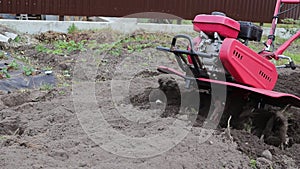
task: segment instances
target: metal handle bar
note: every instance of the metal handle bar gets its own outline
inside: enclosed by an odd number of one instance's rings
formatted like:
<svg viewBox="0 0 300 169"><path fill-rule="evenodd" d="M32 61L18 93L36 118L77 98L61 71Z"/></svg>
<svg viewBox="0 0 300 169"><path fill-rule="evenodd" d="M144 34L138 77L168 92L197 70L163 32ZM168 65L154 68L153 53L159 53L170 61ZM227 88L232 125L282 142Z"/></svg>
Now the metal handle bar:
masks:
<svg viewBox="0 0 300 169"><path fill-rule="evenodd" d="M289 61L289 63L288 64L280 65L281 66L276 66L276 68L291 68L293 70L297 69L296 68L296 66L294 62L290 57L282 55L279 55L278 58L281 59L285 59Z"/></svg>
<svg viewBox="0 0 300 169"><path fill-rule="evenodd" d="M155 49L162 51L171 52L175 54L185 54L193 56L200 56L206 58L210 58L214 57L214 55L201 52L192 52L187 50L175 49L174 48L172 49L173 48L161 47L160 46Z"/></svg>

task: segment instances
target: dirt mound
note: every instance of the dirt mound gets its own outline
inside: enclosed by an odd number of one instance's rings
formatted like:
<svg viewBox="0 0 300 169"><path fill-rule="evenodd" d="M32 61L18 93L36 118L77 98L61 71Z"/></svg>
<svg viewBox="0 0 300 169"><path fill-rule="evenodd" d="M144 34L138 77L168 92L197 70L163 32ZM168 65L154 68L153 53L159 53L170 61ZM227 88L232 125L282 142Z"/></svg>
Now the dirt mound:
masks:
<svg viewBox="0 0 300 169"><path fill-rule="evenodd" d="M272 167L275 168L295 168L299 163L299 158L297 157L299 150L299 146L297 145L293 146L293 148L288 148L285 150L281 150L280 148L269 145L265 143L260 139L252 134L246 131L238 130L231 130L231 133L234 139L234 140L238 145L238 150L248 155L250 159L258 159L264 156L263 153L266 150L270 151L273 156L272 157ZM294 162L291 158L295 159L295 164ZM268 164L267 169L269 166Z"/></svg>
<svg viewBox="0 0 300 169"><path fill-rule="evenodd" d="M294 71L286 71L286 70L279 73L279 76L277 84L274 90L283 92L293 94L299 97L300 97L300 88L299 90L300 83L299 78L300 80L300 72L299 67ZM287 133L290 138L290 144L300 144L300 130L299 126L300 116L300 109L298 108L291 108L288 113L288 122L289 126L288 127L288 133Z"/></svg>
<svg viewBox="0 0 300 169"><path fill-rule="evenodd" d="M151 77L158 76L161 74L158 72L151 71L147 70L145 70L140 72L135 76L138 77L146 78Z"/></svg>
<svg viewBox="0 0 300 169"><path fill-rule="evenodd" d="M47 31L49 32L42 33L35 36L35 38L41 42L44 42L51 43L55 41L62 40L70 40L70 36L68 34L64 33L55 32L51 31Z"/></svg>
<svg viewBox="0 0 300 169"><path fill-rule="evenodd" d="M289 74L285 73L283 73L279 74L278 80L274 90L276 91L280 91L281 92L293 94L299 97L300 97L300 87L299 89L300 83L300 71L299 73L297 69L297 72L293 72Z"/></svg>
<svg viewBox="0 0 300 169"><path fill-rule="evenodd" d="M9 107L12 107L21 105L29 101L30 101L29 94L28 92L25 92L21 93L13 93L5 97L2 97L1 99L4 104L5 105Z"/></svg>
<svg viewBox="0 0 300 169"><path fill-rule="evenodd" d="M117 40L117 39L120 35L121 34L112 30L106 29L108 30L95 31L91 30L79 31L71 33L62 33L54 32L50 31L45 33L42 33L36 36L36 38L42 42L54 42L58 40L64 40L68 41L73 40L76 42L85 41L89 40L90 41L95 41L100 44L113 42Z"/></svg>
<svg viewBox="0 0 300 169"><path fill-rule="evenodd" d="M288 135L290 140L289 141L290 145L296 144L300 144L300 122L299 124L300 118L300 109L299 109L294 108L293 110L292 108L290 112L290 116L288 120L289 127L288 128Z"/></svg>
<svg viewBox="0 0 300 169"><path fill-rule="evenodd" d="M135 106L146 109L151 107L151 105L157 105L157 107L163 108L163 112L160 117L174 117L181 113L182 109L198 111L199 107L199 103L198 102L202 96L196 91L192 89L188 89L184 87L184 83L180 83L172 77L166 76L160 76L156 73L142 72L137 75L137 77L142 77L142 78L158 76L158 77L158 82L159 86L155 88L151 87L146 88L143 92L137 94L130 97L131 103ZM205 114L203 109L201 109L202 116L206 117L207 111ZM195 121L195 119L191 121Z"/></svg>
<svg viewBox="0 0 300 169"><path fill-rule="evenodd" d="M4 119L0 121L0 135L22 135L25 129L25 127L23 123L21 121L18 116L13 116L15 117L3 117Z"/></svg>
<svg viewBox="0 0 300 169"><path fill-rule="evenodd" d="M287 168L291 167L286 160L283 159L282 155L293 158L299 166L300 162L298 157L299 155L300 125L299 127L300 115L300 109L292 107L287 113L287 117L288 125L287 129L288 143L288 147L285 148L285 150L281 150L280 148L269 145L265 143L260 139L252 134L248 132L237 130L232 130L233 137L237 143L240 150L245 153L251 157L259 157L263 151L267 149L271 151L275 158L274 163L280 168ZM298 70L297 71L285 70L280 70L279 73L279 78L276 86L274 90L286 93L294 94L295 95L300 96L300 91L298 86L300 85L300 74ZM262 113L258 116L260 121L263 119L269 119L269 117L262 117L267 115L266 113ZM278 109L271 108L270 113L278 111ZM266 125L266 123L261 122L257 124L262 124Z"/></svg>
<svg viewBox="0 0 300 169"><path fill-rule="evenodd" d="M300 148L300 144L294 144L293 146L287 149L286 150L288 154L289 152L289 155L295 159L296 163L296 164L299 168L300 164L300 150L299 152Z"/></svg>
<svg viewBox="0 0 300 169"><path fill-rule="evenodd" d="M231 132L235 142L239 145L238 148L240 150L248 155L249 155L250 158L256 158L260 156L264 150L269 149L273 146L271 146L266 144L261 140L257 137L250 133L246 131L238 130L232 130ZM274 151L273 152L274 154Z"/></svg>

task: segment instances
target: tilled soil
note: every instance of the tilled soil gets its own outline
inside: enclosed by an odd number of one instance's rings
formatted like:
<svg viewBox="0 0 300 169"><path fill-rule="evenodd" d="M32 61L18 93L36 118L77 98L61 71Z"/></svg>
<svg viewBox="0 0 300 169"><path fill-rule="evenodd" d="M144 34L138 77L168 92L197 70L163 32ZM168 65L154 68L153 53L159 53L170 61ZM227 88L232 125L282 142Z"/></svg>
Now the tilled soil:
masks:
<svg viewBox="0 0 300 169"><path fill-rule="evenodd" d="M2 95L0 100L0 162L1 168L158 168L251 168L251 161L261 157L264 150L268 150L273 154L272 164L273 168L296 168L300 165L299 152L300 148L299 109L292 108L290 112L288 134L290 141L289 147L283 150L265 143L251 133L241 130L230 129L230 136L226 129L219 128L215 130L203 128L201 124L197 124L197 112L193 110L179 107L174 95L164 95L159 88L159 79L174 79L178 84L172 84L175 91L182 86L182 80L176 77L157 73L156 68L160 64L178 69L174 59L167 54L151 49L145 49L140 52L127 53L118 57L105 53L98 53L93 50L88 50L64 59L54 56L51 65L56 66L54 70L62 70L60 63L67 63L68 69L72 70L72 77L64 80L73 84L69 87L59 87L47 91L33 90L16 91L12 93ZM280 72L278 84L274 90L300 95L298 87L300 71L285 71ZM35 54L33 48L28 48L28 55L34 54L39 64L48 65L47 54ZM99 33L107 42L114 41L116 37ZM94 34L81 35L77 37L91 38L96 35ZM63 36L51 33L56 38L71 38L67 35ZM39 38L49 38L49 35L40 35ZM183 101L185 96L180 95ZM100 60L100 64L95 61ZM179 104L187 104L183 102Z"/></svg>
<svg viewBox="0 0 300 169"><path fill-rule="evenodd" d="M199 142L199 138L204 130L200 128L193 128L177 143L170 142L171 148L161 149L157 146L157 152L143 157L120 156L123 153L113 149L104 149L102 143L92 140L82 127L84 127L84 122L77 118L81 117L81 112L74 107L74 96L68 88L63 95L59 89L46 92L32 91L26 93L18 92L2 96L3 101L1 115L2 119L0 123L1 125L1 150L0 161L2 168L118 168L210 168L217 168L221 167L230 168L248 168L249 158L237 150L237 145L227 140L225 136L217 133L213 134L210 138L203 142ZM176 119L171 117L165 118L161 118L158 109L148 110L136 108L126 104L126 101L120 100L123 105L114 105L113 101L111 89L111 80L96 82L95 94L97 102L98 111L102 112L105 119L114 130L131 137L138 138L150 138L168 130L170 126ZM141 90L145 87L157 86L157 74L152 70L139 74L135 80L137 82L130 88L137 90ZM88 88L83 84L77 83L76 87L80 86L88 93ZM19 96L22 97L26 96L26 101L20 101L13 99ZM77 78L77 81L89 79L80 74ZM91 107L88 103L80 108L85 111ZM15 100L14 104L7 104L9 99ZM164 59L163 63L170 63L172 62ZM179 120L179 123L185 123L185 120ZM150 141L144 148L149 148ZM104 79L110 79L114 78L108 76ZM124 143L125 149L129 143ZM122 110L117 110L120 106L122 106ZM153 50L147 50L147 52L153 52ZM110 133L103 137L109 137Z"/></svg>

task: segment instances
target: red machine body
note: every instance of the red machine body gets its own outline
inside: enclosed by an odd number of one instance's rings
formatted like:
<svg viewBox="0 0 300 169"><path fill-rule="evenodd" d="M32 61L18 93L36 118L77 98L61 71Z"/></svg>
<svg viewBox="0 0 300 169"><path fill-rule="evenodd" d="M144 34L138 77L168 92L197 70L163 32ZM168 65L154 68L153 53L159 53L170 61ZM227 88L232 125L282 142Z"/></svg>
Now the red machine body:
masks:
<svg viewBox="0 0 300 169"><path fill-rule="evenodd" d="M285 104L290 104L297 107L300 107L300 98L294 95L290 94L284 93L268 90L250 87L234 83L221 81L210 79L203 78L199 78L196 80L207 83L212 83L216 85L224 85L228 87L229 88L234 88L239 89L243 91L245 91L245 93L249 92L249 91L259 95L261 97L268 100L270 104L280 104L278 103ZM179 71L163 66L159 66L158 69L161 72L169 74L174 74L180 76L180 77L185 78L185 74ZM278 102L274 102L275 99Z"/></svg>
<svg viewBox="0 0 300 169"><path fill-rule="evenodd" d="M208 15L200 14L202 15L197 15L193 21L194 30L198 32L202 31L207 34L209 35L215 33L213 32L218 32L221 36L231 38L237 38L240 30L240 23L230 18L225 16L215 15Z"/></svg>
<svg viewBox="0 0 300 169"><path fill-rule="evenodd" d="M236 39L226 38L223 42L220 52L220 59L225 67L229 72L235 80L235 81L239 83L248 85L257 88L272 90L275 86L278 76L277 71L275 65L240 42Z"/></svg>
<svg viewBox="0 0 300 169"><path fill-rule="evenodd" d="M291 38L276 50L274 50L275 29L278 22L278 16L282 3L288 3L293 4L300 3L300 0L277 0L271 29L265 47L261 52L257 53L247 46L249 41L255 41L260 42L263 30L258 26L246 21L236 21L226 16L220 12L214 12L210 15L202 14L196 16L193 21L193 27L196 32L201 32L199 36L193 39L187 35L178 35L174 36L170 47L158 47L157 49L163 51L171 52L175 54L179 66L185 73L181 73L173 69L164 67L158 67L160 72L171 74L175 74L184 78L188 87L190 84L190 79L196 79L199 86L205 88L206 86L201 84L204 82L207 83L225 85L232 89L242 90L245 94L245 98L250 95L255 95L260 103L277 104L289 104L300 108L300 98L290 94L274 92L272 92L278 79L277 68L286 68L297 69L291 57L282 55L283 53L291 43L300 37L300 30ZM181 49L176 44L178 38L187 40L189 42L187 49ZM288 64L281 65L277 66L270 62L272 58L277 60L282 59L288 60ZM226 80L217 77L220 73L226 75ZM216 79L211 79L211 75ZM223 68L225 68L225 73Z"/></svg>
<svg viewBox="0 0 300 169"><path fill-rule="evenodd" d="M175 55L178 65L182 71L178 71L174 69L163 66L158 67L158 71L167 74L173 74L182 77L185 81L185 87L194 89L193 92L199 93L200 98L199 103L194 106L200 108L198 112L201 116L207 114L208 123L214 122L222 127L231 126L238 129L245 129L245 124L250 125L252 133L263 139L267 144L271 144L275 146L282 146L288 142L287 136L289 110L291 106L300 107L300 98L292 94L277 92L273 90L278 79L277 69L284 68L291 68L293 71L297 67L291 57L283 55L284 52L293 41L300 37L300 30L276 50L273 42L275 39L275 31L279 15L286 11L280 12L283 3L300 3L300 0L277 0L272 25L268 39L261 51L257 52L248 47L250 41L260 42L263 31L261 27L247 21L236 21L227 17L221 12L212 12L211 15L197 15L193 22L194 30L201 33L195 38L182 34L174 36L170 47L157 47L158 50L171 52ZM272 59L283 59L288 60L288 64L276 65L269 60ZM168 92L168 83L160 83L159 87L164 93ZM269 106L274 106L282 108L278 111L272 108L271 111ZM186 48L181 46L183 41L188 43ZM177 44L179 38L181 40L180 46ZM189 101L194 102L192 95ZM228 118L228 123L218 123L221 122L226 122ZM172 92L175 92L171 86Z"/></svg>

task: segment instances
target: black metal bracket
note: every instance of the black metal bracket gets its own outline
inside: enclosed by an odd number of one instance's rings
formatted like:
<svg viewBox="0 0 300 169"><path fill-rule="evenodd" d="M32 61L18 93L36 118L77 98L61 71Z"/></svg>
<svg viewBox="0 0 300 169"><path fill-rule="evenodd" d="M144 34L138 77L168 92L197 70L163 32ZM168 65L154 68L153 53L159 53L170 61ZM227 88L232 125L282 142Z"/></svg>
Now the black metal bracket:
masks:
<svg viewBox="0 0 300 169"><path fill-rule="evenodd" d="M187 72L187 68L191 68L191 66L189 66L187 61L182 55L184 54L189 56L192 62L193 68L192 67L193 74L197 76L198 77L199 77L204 74L203 73L201 70L202 68L201 63L199 57L208 58L212 58L213 56L212 54L202 53L204 52L200 52L193 50L195 49L194 46L193 41L191 37L187 35L180 34L173 37L172 41L171 46L170 48L164 47L157 47L157 50L170 52L175 54L177 61L179 65L183 71ZM186 50L178 49L176 46L177 40L180 38L188 40L189 44L189 48Z"/></svg>

